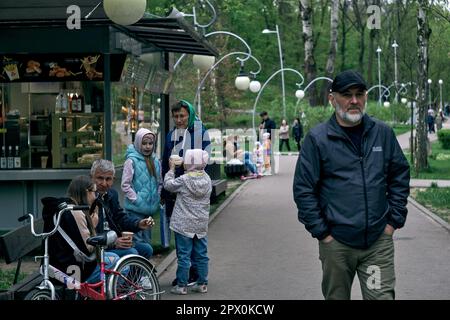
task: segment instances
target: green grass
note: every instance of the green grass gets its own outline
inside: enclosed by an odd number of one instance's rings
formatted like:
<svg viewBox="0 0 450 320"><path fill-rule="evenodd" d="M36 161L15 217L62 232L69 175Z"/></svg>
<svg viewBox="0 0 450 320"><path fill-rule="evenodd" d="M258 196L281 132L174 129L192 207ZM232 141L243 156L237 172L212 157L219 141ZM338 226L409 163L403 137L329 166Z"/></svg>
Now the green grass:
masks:
<svg viewBox="0 0 450 320"><path fill-rule="evenodd" d="M4 290L8 289L12 286L15 274L15 269L9 270L1 270L0 268L0 290ZM20 281L25 278L26 274L24 273L20 273L18 279L18 281Z"/></svg>
<svg viewBox="0 0 450 320"><path fill-rule="evenodd" d="M450 160L444 158L450 156L450 150L443 149L440 143L436 141L437 142L432 143L432 154L428 158L429 168L424 170L417 175L415 174L415 170L411 169L411 177L417 179L435 179L450 180ZM405 155L410 163L410 153L405 153Z"/></svg>
<svg viewBox="0 0 450 320"><path fill-rule="evenodd" d="M395 133L396 136L400 135L407 132L410 132L411 128L410 125L400 124L395 124L393 127L393 129Z"/></svg>
<svg viewBox="0 0 450 320"><path fill-rule="evenodd" d="M450 188L442 188L433 187L423 190L419 190L412 192L412 196L420 203L442 218L445 222L450 222Z"/></svg>

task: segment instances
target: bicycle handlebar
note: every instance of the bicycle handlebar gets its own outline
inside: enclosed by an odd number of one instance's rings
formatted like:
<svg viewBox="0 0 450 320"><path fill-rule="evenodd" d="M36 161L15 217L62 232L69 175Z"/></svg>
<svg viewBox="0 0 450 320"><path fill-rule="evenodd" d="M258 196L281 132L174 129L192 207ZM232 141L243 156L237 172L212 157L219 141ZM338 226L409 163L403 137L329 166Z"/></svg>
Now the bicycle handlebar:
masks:
<svg viewBox="0 0 450 320"><path fill-rule="evenodd" d="M18 218L19 223L20 222L24 221L30 218L29 215L25 215Z"/></svg>
<svg viewBox="0 0 450 320"><path fill-rule="evenodd" d="M62 203L58 205L59 213L58 211L57 219L55 224L54 229L46 233L41 233L37 234L34 229L34 216L31 214L26 215L19 218L19 221L23 221L29 218L31 221L30 226L31 224L31 231L34 236L39 237L43 237L43 238L51 235L55 233L57 230L59 226L61 217L63 212L65 211L78 210L89 210L91 206L87 205L81 205L67 204L66 202L62 202Z"/></svg>

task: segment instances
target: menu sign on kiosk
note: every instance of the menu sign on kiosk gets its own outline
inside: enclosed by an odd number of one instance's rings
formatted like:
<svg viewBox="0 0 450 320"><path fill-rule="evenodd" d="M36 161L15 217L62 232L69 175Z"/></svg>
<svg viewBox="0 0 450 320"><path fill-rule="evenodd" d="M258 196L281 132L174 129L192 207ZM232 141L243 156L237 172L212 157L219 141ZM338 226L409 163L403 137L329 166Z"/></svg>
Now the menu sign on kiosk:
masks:
<svg viewBox="0 0 450 320"><path fill-rule="evenodd" d="M94 53L88 53L86 54L66 54L60 55L38 54L5 54L0 56L0 82L6 83L17 82L43 82L66 81L104 81L104 58L102 54ZM119 80L126 55L111 55L111 81Z"/></svg>

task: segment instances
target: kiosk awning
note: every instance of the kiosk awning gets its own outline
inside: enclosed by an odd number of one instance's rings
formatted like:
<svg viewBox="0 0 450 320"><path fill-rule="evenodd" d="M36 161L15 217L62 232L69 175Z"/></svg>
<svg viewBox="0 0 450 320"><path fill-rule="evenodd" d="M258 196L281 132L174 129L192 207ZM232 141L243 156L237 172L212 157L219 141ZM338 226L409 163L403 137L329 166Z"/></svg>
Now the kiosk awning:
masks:
<svg viewBox="0 0 450 320"><path fill-rule="evenodd" d="M93 12L89 18L85 19L86 15L93 10L100 0L79 0L76 4L81 8L81 29L84 26L105 26L110 25L126 33L130 36L144 43L148 43L162 51L170 52L205 55L218 55L217 50L202 36L190 25L182 18L144 18L133 25L129 26L124 26L118 25L108 19L101 4ZM0 29L10 28L25 27L35 28L52 26L65 27L69 15L66 11L68 6L73 5L73 0L31 0L22 2L15 0L2 0L0 3ZM76 32L76 30L68 30L68 32Z"/></svg>

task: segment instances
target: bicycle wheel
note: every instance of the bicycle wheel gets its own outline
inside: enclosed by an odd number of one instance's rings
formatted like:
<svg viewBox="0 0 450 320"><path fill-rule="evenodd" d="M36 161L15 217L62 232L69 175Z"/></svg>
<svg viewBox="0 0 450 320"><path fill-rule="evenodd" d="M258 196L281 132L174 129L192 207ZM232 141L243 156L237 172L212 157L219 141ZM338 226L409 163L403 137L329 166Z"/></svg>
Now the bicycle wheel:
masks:
<svg viewBox="0 0 450 320"><path fill-rule="evenodd" d="M161 291L160 290L159 282L154 272L154 268L149 261L141 257L136 256L132 256L118 262L118 265L113 269L119 273L117 274L113 274L109 277L108 284L108 295L110 299L133 300L160 300Z"/></svg>
<svg viewBox="0 0 450 320"><path fill-rule="evenodd" d="M44 289L39 289L37 288L32 290L25 296L24 300L52 300L51 298L51 294L50 290ZM59 298L57 294L55 292L55 300L59 300Z"/></svg>

